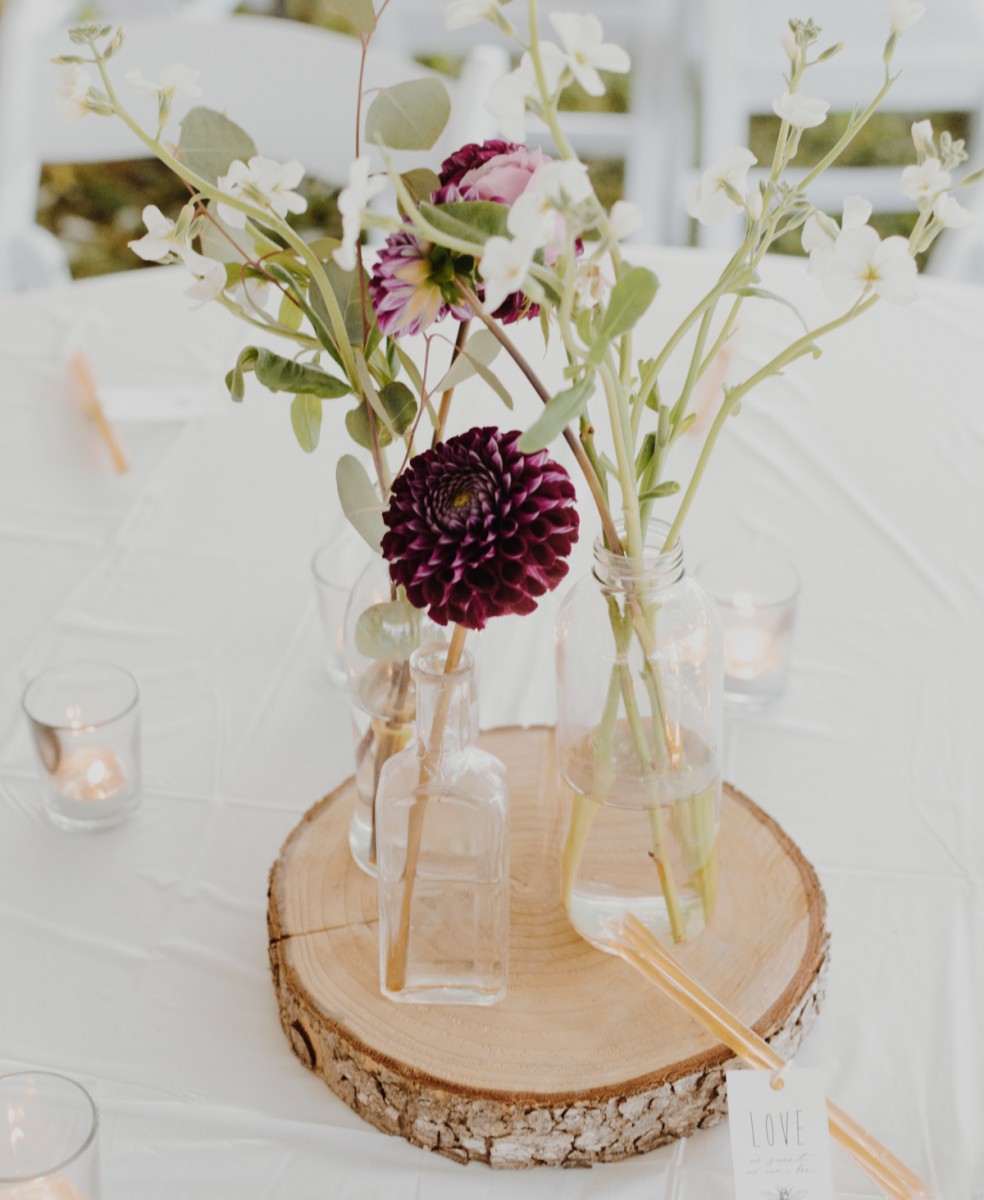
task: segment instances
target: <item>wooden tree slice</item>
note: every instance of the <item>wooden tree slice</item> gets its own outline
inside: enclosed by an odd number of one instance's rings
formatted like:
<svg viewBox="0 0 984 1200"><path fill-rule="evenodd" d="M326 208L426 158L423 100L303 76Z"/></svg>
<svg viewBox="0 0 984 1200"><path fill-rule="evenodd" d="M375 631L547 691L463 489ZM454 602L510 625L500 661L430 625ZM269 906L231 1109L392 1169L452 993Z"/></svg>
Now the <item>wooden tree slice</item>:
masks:
<svg viewBox="0 0 984 1200"><path fill-rule="evenodd" d="M506 763L511 785L511 921L508 996L494 1007L398 1005L379 994L375 884L353 864L346 839L355 795L351 780L309 811L291 835L271 872L268 921L271 963L282 1023L296 1055L371 1125L464 1163L474 1159L497 1167L582 1166L636 1155L720 1121L725 1113L724 1070L734 1058L721 1044L628 965L579 939L567 922L560 898L559 851L570 796L559 780L552 731L507 729L483 734L482 745ZM744 796L725 784L721 821L719 907L713 923L698 939L676 950L686 968L786 1056L794 1051L813 1022L822 1000L828 950L823 893L813 868L776 823Z"/></svg>

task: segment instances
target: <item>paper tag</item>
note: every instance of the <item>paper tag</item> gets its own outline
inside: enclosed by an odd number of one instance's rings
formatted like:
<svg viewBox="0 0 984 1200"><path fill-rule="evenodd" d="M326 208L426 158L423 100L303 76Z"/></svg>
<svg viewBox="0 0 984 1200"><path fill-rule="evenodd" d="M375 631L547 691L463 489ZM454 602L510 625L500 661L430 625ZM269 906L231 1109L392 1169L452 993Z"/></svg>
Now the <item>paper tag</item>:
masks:
<svg viewBox="0 0 984 1200"><path fill-rule="evenodd" d="M791 1068L784 1074L782 1090L772 1088L772 1072L765 1070L737 1070L727 1072L728 1115L737 1200L834 1200L830 1163L828 1119L821 1072L805 1068Z"/></svg>

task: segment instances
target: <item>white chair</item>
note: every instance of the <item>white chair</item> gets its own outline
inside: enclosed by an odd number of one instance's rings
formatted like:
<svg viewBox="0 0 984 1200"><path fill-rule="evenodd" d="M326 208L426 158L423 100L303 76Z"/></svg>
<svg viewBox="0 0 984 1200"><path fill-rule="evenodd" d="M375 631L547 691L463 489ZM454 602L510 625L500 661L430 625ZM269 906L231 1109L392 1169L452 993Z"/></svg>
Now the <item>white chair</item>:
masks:
<svg viewBox="0 0 984 1200"><path fill-rule="evenodd" d="M789 64L778 42L791 14L787 0L693 0L688 10L688 53L699 86L699 155L694 169L685 177L675 209L678 219L673 240L686 241L688 221L681 202L687 185L733 146L748 144L748 123L753 114L771 113L773 100L784 91L782 76ZM976 9L978 0L934 0L920 24L902 36L891 68L900 75L880 111L925 115L931 111L969 111L974 131L980 130L984 105L984 38ZM844 51L809 72L803 91L831 102L831 112L844 112L872 97L882 82L882 51L888 32L888 3L823 0L806 8L822 28L821 47L843 40ZM901 211L909 207L899 188L900 167L832 168L824 174L811 194L826 211L839 212L844 196L860 192L872 201L877 211ZM737 226L699 227L701 244L731 246L737 241Z"/></svg>
<svg viewBox="0 0 984 1200"><path fill-rule="evenodd" d="M170 129L176 139L178 123L187 109L198 103L224 111L250 134L262 154L280 160L299 158L310 174L332 183L344 183L353 157L359 50L355 39L291 21L246 15L191 24L177 19L135 21L127 25L126 47L111 64L118 92L147 127L156 128L156 99L124 82L127 72L134 69L153 80L164 67L178 61L201 72L202 99L175 105ZM0 43L0 159L6 166L0 181L0 227L6 234L0 250L0 291L50 280L65 272L49 237L33 223L41 163L110 161L146 156L146 149L119 119L89 115L77 124L65 124L53 105L59 79L48 58L73 50L64 28L53 31L33 0L9 0ZM477 52L462 85L451 84L453 118L436 147L426 154L396 154L399 169L427 164L434 167L461 142L485 135L490 120L475 96L487 90L490 67ZM373 47L367 67L367 89L429 74L405 55Z"/></svg>

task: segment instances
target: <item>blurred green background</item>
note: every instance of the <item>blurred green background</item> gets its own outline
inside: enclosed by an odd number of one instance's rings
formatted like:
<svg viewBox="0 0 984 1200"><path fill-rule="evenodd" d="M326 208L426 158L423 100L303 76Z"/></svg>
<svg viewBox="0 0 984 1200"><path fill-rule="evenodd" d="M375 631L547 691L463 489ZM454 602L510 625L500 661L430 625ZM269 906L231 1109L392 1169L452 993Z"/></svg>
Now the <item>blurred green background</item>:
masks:
<svg viewBox="0 0 984 1200"><path fill-rule="evenodd" d="M173 217L187 198L187 190L160 164L150 159L122 163L45 166L39 192L38 220L65 244L73 276L79 278L147 266L128 249L127 243L143 233L141 214L144 205L154 203ZM968 137L969 120L966 113L876 115L841 160L843 166L902 165L914 160L909 129L912 121L931 114L935 129L949 129L954 137ZM308 211L296 220L297 227L314 235L339 234L340 226L336 205L337 188L320 181L306 178L300 189L308 200ZM563 98L564 109L626 112L631 86L630 76L611 76L605 96L593 99L576 86L568 89ZM843 131L848 114L833 114L821 127L805 131L796 164L807 166L818 160ZM332 21L324 16L317 0L257 0L243 9L262 9L281 17L331 26ZM602 201L608 206L621 196L624 171L621 160L589 159L590 173ZM779 120L770 114L752 118L748 143L760 162L770 159ZM871 222L883 236L893 233L908 234L915 218L909 213L876 213ZM460 60L428 56L422 60L427 66L454 75L460 67ZM781 253L801 253L798 232L776 246ZM97 15L99 9L93 4L85 15Z"/></svg>

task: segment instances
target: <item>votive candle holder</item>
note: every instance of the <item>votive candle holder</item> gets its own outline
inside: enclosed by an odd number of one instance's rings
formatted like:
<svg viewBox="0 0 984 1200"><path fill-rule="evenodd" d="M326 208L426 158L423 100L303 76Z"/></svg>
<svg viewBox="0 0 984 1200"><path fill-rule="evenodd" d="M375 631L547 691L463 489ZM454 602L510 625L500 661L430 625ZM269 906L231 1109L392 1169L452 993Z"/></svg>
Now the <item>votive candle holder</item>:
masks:
<svg viewBox="0 0 984 1200"><path fill-rule="evenodd" d="M701 584L717 604L723 623L724 692L726 700L733 704L749 707L761 707L780 697L786 685L800 586L799 574L793 565L780 555L766 552L729 551L706 560L696 572Z"/></svg>
<svg viewBox="0 0 984 1200"><path fill-rule="evenodd" d="M138 803L140 792L140 720L138 683L128 671L109 663L79 662L51 668L32 681L24 691L23 706L30 726L46 813L56 826L71 831L109 828L120 824Z"/></svg>
<svg viewBox="0 0 984 1200"><path fill-rule="evenodd" d="M98 1111L92 1097L82 1085L60 1074L43 1071L27 1071L0 1076L0 1200L100 1200L100 1179L98 1137L99 1127Z"/></svg>

